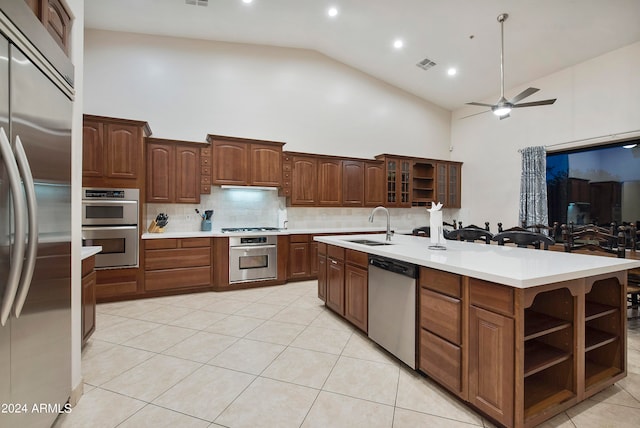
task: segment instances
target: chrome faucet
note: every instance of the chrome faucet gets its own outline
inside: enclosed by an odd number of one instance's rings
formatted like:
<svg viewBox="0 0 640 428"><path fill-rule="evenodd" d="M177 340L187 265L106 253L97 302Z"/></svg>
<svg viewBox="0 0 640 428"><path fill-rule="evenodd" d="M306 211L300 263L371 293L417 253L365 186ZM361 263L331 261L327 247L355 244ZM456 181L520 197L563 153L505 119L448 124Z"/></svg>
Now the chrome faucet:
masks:
<svg viewBox="0 0 640 428"><path fill-rule="evenodd" d="M386 241L391 241L391 236L392 238L393 233L390 229L390 214L387 208L386 208L382 206L379 206L374 208L369 217L369 222L373 223L374 216L377 211L382 210L386 215L387 220L386 235Z"/></svg>

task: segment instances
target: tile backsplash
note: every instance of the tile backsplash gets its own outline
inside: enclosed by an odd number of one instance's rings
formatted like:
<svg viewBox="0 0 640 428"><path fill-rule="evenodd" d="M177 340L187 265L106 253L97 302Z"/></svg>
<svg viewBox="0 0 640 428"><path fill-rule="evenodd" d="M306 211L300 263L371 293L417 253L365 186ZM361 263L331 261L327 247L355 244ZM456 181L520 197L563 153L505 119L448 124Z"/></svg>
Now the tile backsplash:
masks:
<svg viewBox="0 0 640 428"><path fill-rule="evenodd" d="M213 228L257 226L274 227L283 227L284 220L288 220L288 229L350 228L357 227L386 226L385 215L377 214L372 224L367 220L373 208L356 208L286 207L285 198L278 196L276 191L269 190L237 189L224 189L212 186L212 193L208 195L201 195L201 204L165 204L147 203L146 229L159 212L163 212L169 215L169 223L166 230L176 232L200 230L200 218L195 211L196 207L201 211L213 209ZM408 230L429 224L429 214L424 207L390 209L391 227L397 230ZM444 220L451 221L448 210L444 210Z"/></svg>

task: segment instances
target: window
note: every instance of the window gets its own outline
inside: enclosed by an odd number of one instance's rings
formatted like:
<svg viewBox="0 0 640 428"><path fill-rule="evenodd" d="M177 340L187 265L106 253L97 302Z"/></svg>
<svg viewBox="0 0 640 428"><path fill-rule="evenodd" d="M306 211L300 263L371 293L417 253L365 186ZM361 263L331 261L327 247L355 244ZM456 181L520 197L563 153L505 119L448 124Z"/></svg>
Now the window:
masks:
<svg viewBox="0 0 640 428"><path fill-rule="evenodd" d="M613 222L619 225L640 221L640 139L612 145L547 154L547 185L550 223L557 222L561 225L572 221L576 224L587 224L592 223L607 227ZM632 148L624 148L623 144L628 145L639 144Z"/></svg>

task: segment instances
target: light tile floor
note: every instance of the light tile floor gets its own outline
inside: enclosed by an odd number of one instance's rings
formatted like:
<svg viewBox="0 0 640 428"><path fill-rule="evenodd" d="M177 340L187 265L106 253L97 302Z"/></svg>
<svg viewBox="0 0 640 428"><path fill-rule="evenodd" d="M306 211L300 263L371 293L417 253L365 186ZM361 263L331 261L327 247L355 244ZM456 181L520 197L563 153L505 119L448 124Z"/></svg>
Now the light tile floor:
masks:
<svg viewBox="0 0 640 428"><path fill-rule="evenodd" d="M427 378L419 376L375 345L364 335L326 309L316 295L317 282L309 281L280 286L221 293L203 293L97 305L97 329L82 353L82 368L85 393L71 413L59 416L55 428L232 427L305 427L391 428L492 426L489 422L460 403ZM597 395L557 416L542 426L551 427L637 427L640 420L640 318L629 319L628 344L628 377Z"/></svg>

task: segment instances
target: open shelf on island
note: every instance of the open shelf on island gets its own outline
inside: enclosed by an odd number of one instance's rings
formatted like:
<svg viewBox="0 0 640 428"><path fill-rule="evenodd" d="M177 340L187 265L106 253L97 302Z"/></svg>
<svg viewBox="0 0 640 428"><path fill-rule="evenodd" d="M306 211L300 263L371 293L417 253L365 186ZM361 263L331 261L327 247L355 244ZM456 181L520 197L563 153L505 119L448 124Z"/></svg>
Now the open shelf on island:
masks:
<svg viewBox="0 0 640 428"><path fill-rule="evenodd" d="M618 310L616 307L590 301L585 301L585 321L589 321L601 317L614 313Z"/></svg>
<svg viewBox="0 0 640 428"><path fill-rule="evenodd" d="M551 407L561 404L577 395L569 389L570 380L572 377L571 361L567 360L562 364L557 367L556 373L550 374L541 372L529 377L525 378L524 383L525 392L524 405L524 415L526 420L542 412L548 412ZM554 375L554 379L550 382L549 375Z"/></svg>
<svg viewBox="0 0 640 428"><path fill-rule="evenodd" d="M591 327L585 327L585 352L587 352L610 343L617 339L617 335L599 330Z"/></svg>
<svg viewBox="0 0 640 428"><path fill-rule="evenodd" d="M525 310L525 335L524 339L525 341L564 329L571 327L572 324L568 321L557 318L538 312L531 310Z"/></svg>
<svg viewBox="0 0 640 428"><path fill-rule="evenodd" d="M532 375L569 359L572 354L539 341L532 340L525 343L524 377L526 378Z"/></svg>
<svg viewBox="0 0 640 428"><path fill-rule="evenodd" d="M586 358L585 365L585 388L589 389L588 388L623 372L621 369L617 367L605 366L598 364Z"/></svg>

